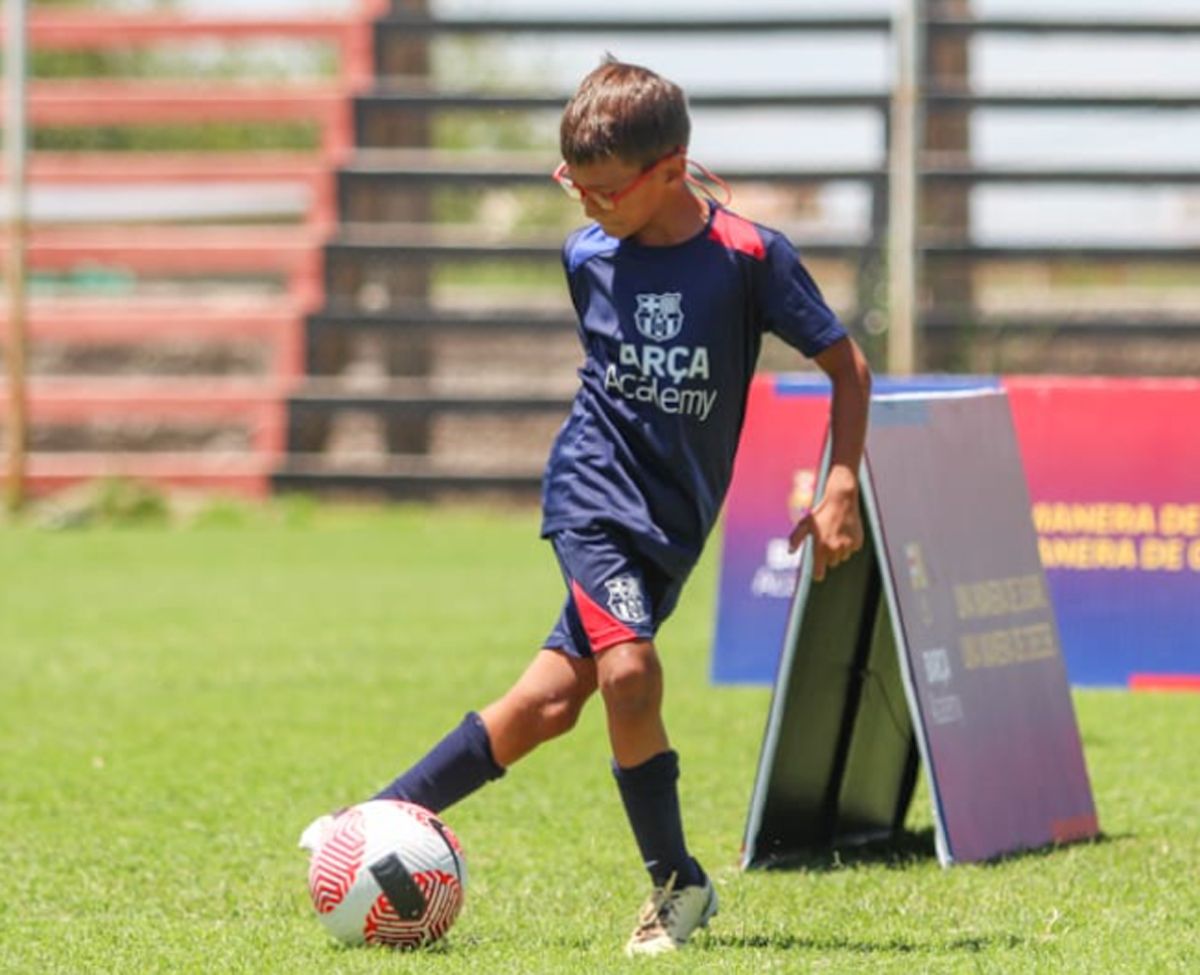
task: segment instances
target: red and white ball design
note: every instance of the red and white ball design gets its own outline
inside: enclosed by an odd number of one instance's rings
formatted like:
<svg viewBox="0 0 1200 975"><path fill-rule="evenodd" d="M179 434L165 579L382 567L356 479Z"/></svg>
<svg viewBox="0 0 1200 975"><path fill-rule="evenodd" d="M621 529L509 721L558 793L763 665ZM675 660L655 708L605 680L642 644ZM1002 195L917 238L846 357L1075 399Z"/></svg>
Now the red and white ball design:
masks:
<svg viewBox="0 0 1200 975"><path fill-rule="evenodd" d="M444 935L460 913L465 893L466 865L459 839L432 812L411 803L375 799L350 808L338 815L328 836L311 859L308 880L309 891L320 920L334 937L347 945L374 944L400 948L414 948L433 943Z"/></svg>

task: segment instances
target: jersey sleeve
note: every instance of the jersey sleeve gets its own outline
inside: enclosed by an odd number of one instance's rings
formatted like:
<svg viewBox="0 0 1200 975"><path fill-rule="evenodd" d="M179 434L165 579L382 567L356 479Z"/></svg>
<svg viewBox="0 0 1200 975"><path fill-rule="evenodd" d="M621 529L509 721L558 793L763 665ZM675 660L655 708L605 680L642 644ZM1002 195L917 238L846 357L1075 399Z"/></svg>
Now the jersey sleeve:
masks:
<svg viewBox="0 0 1200 975"><path fill-rule="evenodd" d="M767 241L764 260L757 264L756 297L762 328L775 334L810 359L847 335L834 312L828 307L817 285L801 262L796 251L783 235L771 234Z"/></svg>
<svg viewBox="0 0 1200 975"><path fill-rule="evenodd" d="M582 338L583 330L583 321L587 313L588 295L587 275L581 269L591 259L614 250L619 242L605 235L598 225L592 224L572 232L565 241L561 257L569 293L576 315Z"/></svg>
<svg viewBox="0 0 1200 975"><path fill-rule="evenodd" d="M561 256L562 265L569 296L577 318L581 315L581 304L576 290L577 284L576 266L573 257L573 251L578 235L578 230L569 236L563 246Z"/></svg>

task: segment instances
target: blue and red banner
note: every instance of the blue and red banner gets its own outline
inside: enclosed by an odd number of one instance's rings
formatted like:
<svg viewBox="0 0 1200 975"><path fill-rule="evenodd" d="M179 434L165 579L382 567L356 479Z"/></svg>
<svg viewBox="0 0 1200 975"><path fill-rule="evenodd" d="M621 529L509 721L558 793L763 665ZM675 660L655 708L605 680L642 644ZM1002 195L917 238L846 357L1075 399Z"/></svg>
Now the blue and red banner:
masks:
<svg viewBox="0 0 1200 975"><path fill-rule="evenodd" d="M1069 679L1079 685L1200 688L1200 539L1200 381L1037 377L947 377L876 381L876 393L1003 387L1007 391L1031 500L1039 548L1059 626ZM774 678L795 580L796 558L788 554L786 538L798 514L813 502L828 411L828 385L821 377L763 376L756 379L726 509L712 676L716 682L770 683Z"/></svg>

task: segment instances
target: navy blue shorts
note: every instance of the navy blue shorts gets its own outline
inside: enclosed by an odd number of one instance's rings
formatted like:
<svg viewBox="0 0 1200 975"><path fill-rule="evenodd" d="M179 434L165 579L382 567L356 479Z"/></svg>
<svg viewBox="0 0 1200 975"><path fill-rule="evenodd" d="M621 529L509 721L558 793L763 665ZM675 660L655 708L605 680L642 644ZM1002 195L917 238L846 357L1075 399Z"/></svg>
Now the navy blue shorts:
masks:
<svg viewBox="0 0 1200 975"><path fill-rule="evenodd" d="M564 529L550 536L568 591L563 611L543 646L562 650L575 657L588 658L618 644L638 640L651 640L677 604L685 578L670 575L636 550L627 536L611 525L579 529Z"/></svg>

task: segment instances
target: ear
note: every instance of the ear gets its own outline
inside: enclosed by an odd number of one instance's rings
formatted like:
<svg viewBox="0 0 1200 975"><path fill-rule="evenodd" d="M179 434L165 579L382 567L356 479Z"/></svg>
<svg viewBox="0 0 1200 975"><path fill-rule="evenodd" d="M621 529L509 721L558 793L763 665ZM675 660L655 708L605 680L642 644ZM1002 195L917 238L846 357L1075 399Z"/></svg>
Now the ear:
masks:
<svg viewBox="0 0 1200 975"><path fill-rule="evenodd" d="M684 181L687 171L687 161L685 155L681 155L671 158L664 162L662 167L668 184Z"/></svg>

